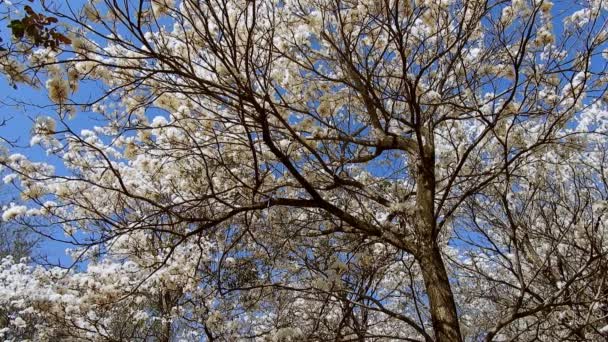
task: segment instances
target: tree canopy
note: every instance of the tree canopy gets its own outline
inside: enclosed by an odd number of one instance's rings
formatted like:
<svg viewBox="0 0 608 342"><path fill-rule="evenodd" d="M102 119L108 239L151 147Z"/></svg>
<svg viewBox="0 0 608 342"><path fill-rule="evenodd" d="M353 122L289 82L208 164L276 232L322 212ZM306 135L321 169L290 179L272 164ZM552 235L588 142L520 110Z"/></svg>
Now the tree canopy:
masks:
<svg viewBox="0 0 608 342"><path fill-rule="evenodd" d="M31 146L44 149L50 160L40 160L7 148L0 157L7 174L4 181L18 187L23 201L6 206L1 219L20 223L44 235L71 244L72 267L41 267L6 257L0 265L0 304L11 311L10 325L0 331L5 340L74 341L559 341L603 340L608 334L608 93L608 1L482 0L96 0L81 6L66 2L41 1L31 12L53 27L53 45L30 39L13 40L0 59L0 68L12 82L44 87L48 98L32 129Z"/></svg>

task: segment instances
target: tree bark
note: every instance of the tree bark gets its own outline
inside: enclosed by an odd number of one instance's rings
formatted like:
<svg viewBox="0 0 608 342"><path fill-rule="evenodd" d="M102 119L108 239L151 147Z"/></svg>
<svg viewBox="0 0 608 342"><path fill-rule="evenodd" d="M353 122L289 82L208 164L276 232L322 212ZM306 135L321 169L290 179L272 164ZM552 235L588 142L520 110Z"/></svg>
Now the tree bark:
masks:
<svg viewBox="0 0 608 342"><path fill-rule="evenodd" d="M420 251L420 255L418 259L421 269L430 306L430 311L436 340L442 342L458 342L462 341L456 307L448 276L444 264L439 248L434 241L431 246Z"/></svg>
<svg viewBox="0 0 608 342"><path fill-rule="evenodd" d="M429 144L422 149L417 166L416 221L416 227L418 242L416 257L419 263L429 301L431 317L436 340L442 342L462 342L456 307L448 276L441 254L440 248L437 242L437 228L434 209L435 189L434 152L431 137L428 138Z"/></svg>

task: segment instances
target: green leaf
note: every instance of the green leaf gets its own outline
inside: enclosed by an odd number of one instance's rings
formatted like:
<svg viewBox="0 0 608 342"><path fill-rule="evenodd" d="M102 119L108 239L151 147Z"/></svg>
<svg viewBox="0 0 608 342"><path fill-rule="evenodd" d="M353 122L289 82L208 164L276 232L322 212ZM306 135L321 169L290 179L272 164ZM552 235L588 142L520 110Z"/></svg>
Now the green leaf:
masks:
<svg viewBox="0 0 608 342"><path fill-rule="evenodd" d="M23 23L19 20L12 20L8 26L7 27L11 28L13 36L17 38L23 38L25 30L25 27Z"/></svg>

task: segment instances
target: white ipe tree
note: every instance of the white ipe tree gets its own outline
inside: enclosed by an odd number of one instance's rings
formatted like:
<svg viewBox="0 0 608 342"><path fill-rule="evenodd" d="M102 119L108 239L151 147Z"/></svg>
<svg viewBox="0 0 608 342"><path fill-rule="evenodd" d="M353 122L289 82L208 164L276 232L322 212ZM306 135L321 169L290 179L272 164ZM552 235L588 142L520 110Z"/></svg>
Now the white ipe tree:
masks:
<svg viewBox="0 0 608 342"><path fill-rule="evenodd" d="M8 150L0 161L11 174L7 181L19 187L24 202L7 207L2 216L73 244L71 255L78 265L68 269L36 267L8 258L0 265L0 305L11 308L11 324L0 332L5 339L121 341L127 340L280 341L600 341L608 336L608 98L607 93L608 1L488 0L122 0L101 0L75 8L64 2L43 1L40 9L57 17L71 43L55 48L32 48L26 41L16 43L0 64L13 81L46 86L51 106L35 120L31 141L62 164L34 160Z"/></svg>

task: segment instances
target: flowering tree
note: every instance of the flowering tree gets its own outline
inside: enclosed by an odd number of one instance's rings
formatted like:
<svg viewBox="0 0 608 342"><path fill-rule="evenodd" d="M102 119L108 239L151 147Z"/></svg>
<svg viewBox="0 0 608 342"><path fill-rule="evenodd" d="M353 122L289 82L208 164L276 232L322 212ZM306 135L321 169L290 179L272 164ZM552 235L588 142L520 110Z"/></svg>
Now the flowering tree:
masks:
<svg viewBox="0 0 608 342"><path fill-rule="evenodd" d="M0 226L0 260L10 255L11 260L21 260L24 258L29 258L38 241L26 228L8 224L3 222ZM3 306L0 310L0 332L3 329L8 328L12 312L4 310L7 309Z"/></svg>
<svg viewBox="0 0 608 342"><path fill-rule="evenodd" d="M583 1L566 9L547 0L281 1L105 0L74 8L43 2L44 9L67 25L67 46L19 50L6 57L4 72L17 81L46 85L55 112L36 119L31 142L59 159L67 172L56 172L53 163L35 162L20 154L4 154L1 162L13 173L7 180L20 188L24 201L4 210L3 219L19 221L43 233L61 229L76 261L86 261L81 267L44 269L5 260L0 273L0 303L15 307L12 327L2 332L15 340L20 330L33 328L37 339L64 338L102 340L144 339L173 340L405 340L409 341L516 340L594 340L608 333L607 251L608 173L608 126L606 54L608 2L600 0ZM75 115L88 115L90 128L77 130Z"/></svg>

